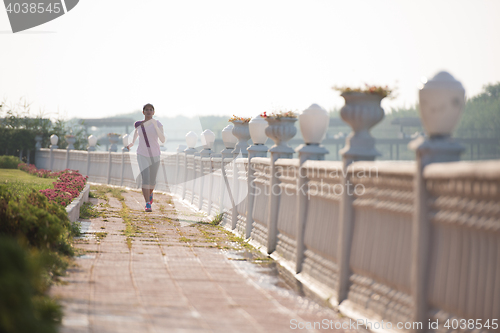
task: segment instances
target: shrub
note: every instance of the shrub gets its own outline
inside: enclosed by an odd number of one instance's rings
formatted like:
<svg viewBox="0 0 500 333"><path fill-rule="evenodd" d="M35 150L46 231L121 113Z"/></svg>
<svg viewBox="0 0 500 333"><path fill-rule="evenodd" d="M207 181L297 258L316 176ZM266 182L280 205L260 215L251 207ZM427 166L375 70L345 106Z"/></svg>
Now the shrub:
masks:
<svg viewBox="0 0 500 333"><path fill-rule="evenodd" d="M0 156L0 168L5 169L16 169L19 163L19 158L18 158L14 156Z"/></svg>
<svg viewBox="0 0 500 333"><path fill-rule="evenodd" d="M73 254L71 243L71 236L79 234L78 227L70 222L64 207L55 203L51 203L44 195L34 190L24 197L19 197L12 194L9 190L4 187L0 187L0 225L0 234L10 235L16 237L24 237L30 245L40 249L50 249L62 254L69 255Z"/></svg>
<svg viewBox="0 0 500 333"><path fill-rule="evenodd" d="M44 266L49 260L46 252L28 250L19 245L14 239L0 235L0 290L0 332L13 333L29 333L34 332L49 333L57 331L57 324L61 321L62 313L60 305L54 300L44 295L48 287L47 282L43 279L46 273Z"/></svg>

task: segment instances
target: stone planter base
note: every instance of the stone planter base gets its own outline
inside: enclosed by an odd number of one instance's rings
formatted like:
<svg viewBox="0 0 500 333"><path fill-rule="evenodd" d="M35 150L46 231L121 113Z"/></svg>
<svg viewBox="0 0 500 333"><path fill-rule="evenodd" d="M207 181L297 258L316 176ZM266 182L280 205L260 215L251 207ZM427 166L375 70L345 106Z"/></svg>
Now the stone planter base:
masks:
<svg viewBox="0 0 500 333"><path fill-rule="evenodd" d="M84 188L80 193L80 195L76 198L66 207L66 211L71 222L76 222L79 218L79 214L80 208L85 201L86 203L89 199L90 184L87 183Z"/></svg>

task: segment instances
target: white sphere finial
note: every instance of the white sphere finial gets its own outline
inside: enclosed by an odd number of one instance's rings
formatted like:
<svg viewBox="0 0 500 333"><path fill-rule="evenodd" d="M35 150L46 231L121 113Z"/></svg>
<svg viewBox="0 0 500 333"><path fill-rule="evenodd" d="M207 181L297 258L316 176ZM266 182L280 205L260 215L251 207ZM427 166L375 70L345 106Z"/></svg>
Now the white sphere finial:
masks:
<svg viewBox="0 0 500 333"><path fill-rule="evenodd" d="M450 136L457 125L465 105L465 90L461 82L457 80L449 73L445 71L441 71L435 75L432 79L427 82L419 92L420 113L423 125L425 130L429 136Z"/></svg>
<svg viewBox="0 0 500 333"><path fill-rule="evenodd" d="M198 137L196 133L192 131L191 131L187 133L185 137L186 137L186 142L188 147L190 148L194 148L196 145Z"/></svg>
<svg viewBox="0 0 500 333"><path fill-rule="evenodd" d="M58 140L59 139L57 135L53 134L50 136L50 140L51 144L55 146L56 144L57 146Z"/></svg>

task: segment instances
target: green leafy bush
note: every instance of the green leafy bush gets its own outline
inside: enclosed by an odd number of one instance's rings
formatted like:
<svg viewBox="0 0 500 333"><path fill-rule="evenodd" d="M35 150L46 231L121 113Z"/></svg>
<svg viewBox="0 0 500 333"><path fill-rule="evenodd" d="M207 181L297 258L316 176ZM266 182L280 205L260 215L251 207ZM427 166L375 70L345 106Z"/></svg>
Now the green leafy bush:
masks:
<svg viewBox="0 0 500 333"><path fill-rule="evenodd" d="M0 156L0 168L3 169L16 169L17 167L20 162L19 158L18 158L14 156Z"/></svg>
<svg viewBox="0 0 500 333"><path fill-rule="evenodd" d="M24 237L30 245L39 249L49 249L65 255L73 255L73 251L71 243L71 237L79 234L78 227L70 222L64 207L54 203L50 203L44 195L34 190L22 197L14 195L5 187L0 187L0 222L0 234L9 235L15 237Z"/></svg>
<svg viewBox="0 0 500 333"><path fill-rule="evenodd" d="M61 322L62 312L60 305L54 300L45 295L49 285L46 280L46 267L53 259L47 251L27 250L12 238L0 235L0 291L0 332L13 333L29 333L33 332L50 333L57 331L57 324Z"/></svg>

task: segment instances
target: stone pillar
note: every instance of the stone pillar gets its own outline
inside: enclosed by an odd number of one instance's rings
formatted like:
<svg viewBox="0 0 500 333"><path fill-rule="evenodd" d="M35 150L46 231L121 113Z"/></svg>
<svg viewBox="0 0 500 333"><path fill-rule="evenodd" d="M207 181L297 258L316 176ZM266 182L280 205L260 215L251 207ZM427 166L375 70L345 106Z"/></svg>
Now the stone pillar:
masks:
<svg viewBox="0 0 500 333"><path fill-rule="evenodd" d="M53 134L50 138L51 145L50 146L50 170L54 169L53 168L54 157L54 153L53 150L58 148L57 144L59 139L57 135Z"/></svg>
<svg viewBox="0 0 500 333"><path fill-rule="evenodd" d="M294 151L288 144L288 141L295 136L297 130L294 124L297 120L297 118L285 118L283 117L278 119L270 118L266 118L269 124L265 131L266 135L273 140L275 144L268 150L271 154L270 160L271 166L270 193L269 198L268 223L268 233L267 252L270 254L275 251L277 242L277 221L279 209L280 197L279 193L275 193L279 188L279 178L278 171L275 164L278 158L292 158Z"/></svg>
<svg viewBox="0 0 500 333"><path fill-rule="evenodd" d="M383 119L384 115L384 111L380 105L383 96L376 94L353 92L349 92L341 95L345 100L345 105L341 110L341 118L350 125L353 130L346 139L346 145L340 152L343 158L343 173L347 175L342 181L343 187L343 192L340 205L338 243L338 271L339 279L337 292L339 304L346 299L349 286L349 278L351 274L349 262L352 242L354 217L353 203L354 197L352 196L353 190L352 185L349 181L348 177L346 170L352 162L361 160L372 161L381 154L375 148L375 140L371 135L369 131L372 127Z"/></svg>
<svg viewBox="0 0 500 333"><path fill-rule="evenodd" d="M255 172L251 161L253 157L267 157L268 148L265 144L268 138L264 132L268 125L267 121L262 116L258 115L250 120L249 125L249 130L253 144L253 145L247 148L248 154L248 162L247 185L248 190L247 199L247 206L245 238L250 238L253 226L253 215L255 196L255 187L254 183L255 175L254 177Z"/></svg>
<svg viewBox="0 0 500 333"><path fill-rule="evenodd" d="M305 143L301 145L295 150L299 156L299 166L297 182L297 244L296 267L296 273L301 273L304 256L304 236L306 223L308 203L307 188L308 179L307 176L307 169L302 165L308 160L324 160L329 151L319 144L324 139L329 123L329 116L326 110L314 103L307 109L303 111L299 118L299 123Z"/></svg>
<svg viewBox="0 0 500 333"><path fill-rule="evenodd" d="M238 196L239 196L238 167L237 169L236 160L238 157L247 158L248 156L247 147L248 149L248 140L250 139L249 124L241 120L234 120L233 122L234 126L232 130L232 135L238 139L238 140L233 151L233 188L232 195L233 211L231 224L231 228L235 229L237 225L238 212L237 207L239 200Z"/></svg>
<svg viewBox="0 0 500 333"><path fill-rule="evenodd" d="M451 138L451 134L458 123L465 104L465 91L461 83L454 79L448 72L440 72L423 87L419 92L420 111L423 125L427 135L426 137L420 137L410 142L409 148L416 151L416 160L417 170L414 183L415 204L412 228L412 245L411 286L414 309L411 321L424 323L422 330L411 330L415 332L419 331L426 332L427 328L429 306L427 297L428 293L428 280L430 260L429 246L432 235L432 225L428 217L429 209L428 204L429 196L425 185L424 170L427 165L433 163L458 161L465 148Z"/></svg>
<svg viewBox="0 0 500 333"><path fill-rule="evenodd" d="M247 149L248 153L248 168L247 185L248 189L247 202L247 217L246 223L245 238L250 238L253 226L253 213L255 197L255 187L254 183L255 175L255 171L252 165L252 157L267 157L268 147L263 144L257 144L251 146Z"/></svg>
<svg viewBox="0 0 500 333"><path fill-rule="evenodd" d="M197 140L197 134L192 131L191 131L186 134L186 141L188 148L187 147L184 151L185 165L186 170L185 171L186 176L185 177L185 181L183 184L183 191L182 196L183 200L185 198L186 190L186 183L188 180L188 171L187 169L188 155L193 155L198 151L193 147L195 147ZM193 159L193 176L195 173L195 163ZM192 194L191 203L194 196L194 191ZM194 183L194 176L193 178L193 185Z"/></svg>
<svg viewBox="0 0 500 333"><path fill-rule="evenodd" d="M42 141L43 137L40 135L36 135L35 138L36 143L35 148L37 151L42 148Z"/></svg>
<svg viewBox="0 0 500 333"><path fill-rule="evenodd" d="M112 158L111 151L108 151L108 163L107 180L107 184L110 184L111 173L112 163Z"/></svg>

